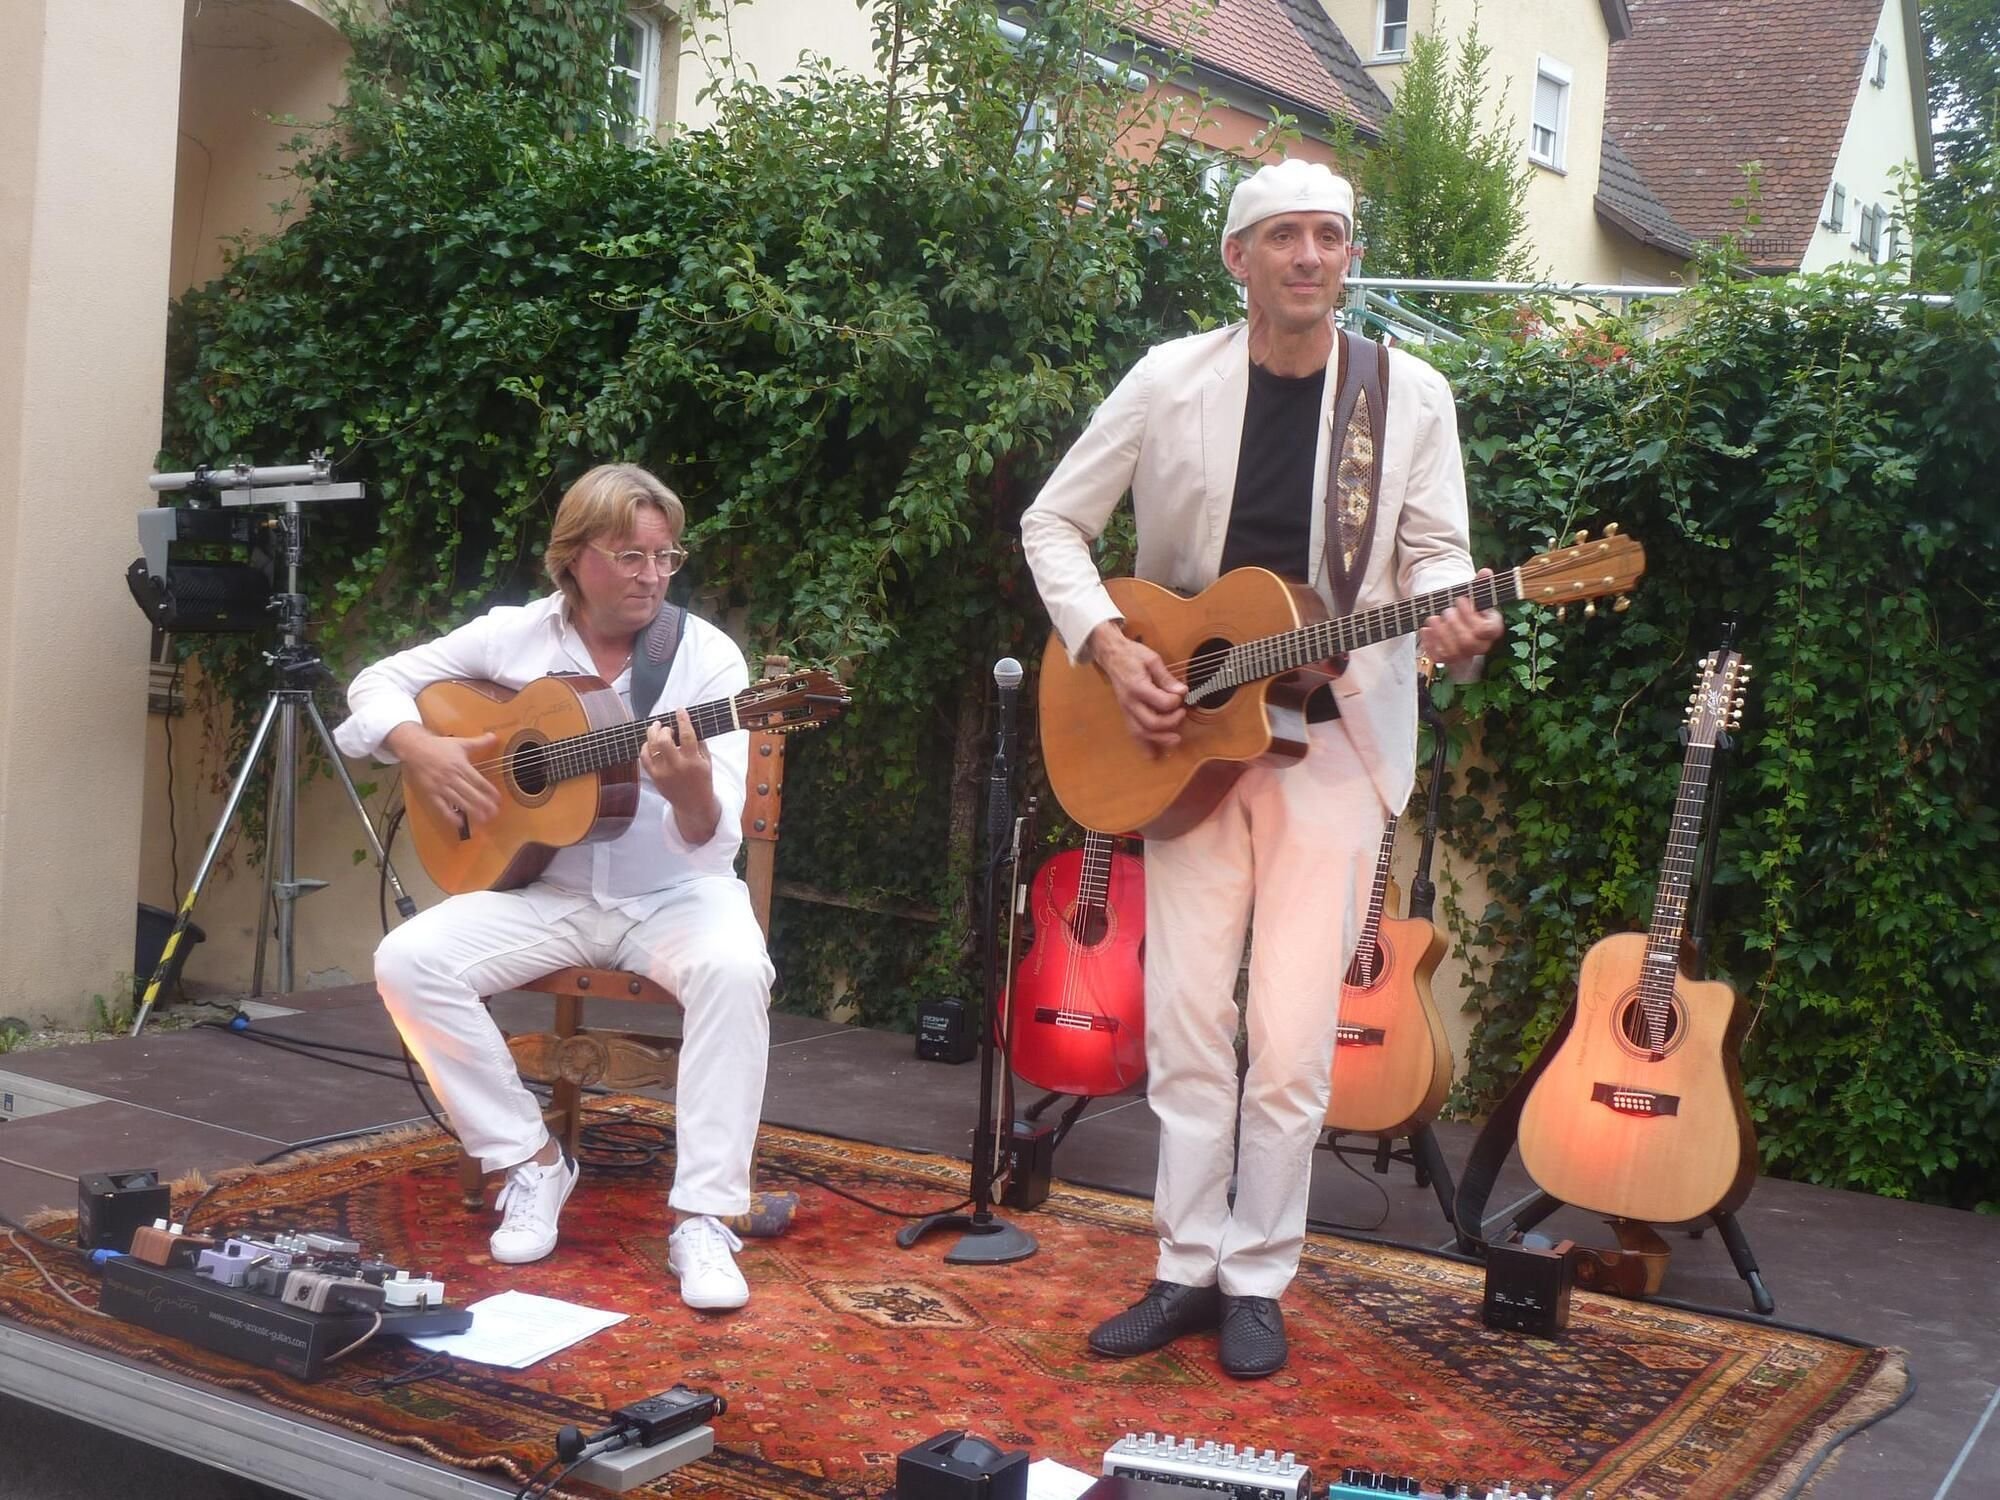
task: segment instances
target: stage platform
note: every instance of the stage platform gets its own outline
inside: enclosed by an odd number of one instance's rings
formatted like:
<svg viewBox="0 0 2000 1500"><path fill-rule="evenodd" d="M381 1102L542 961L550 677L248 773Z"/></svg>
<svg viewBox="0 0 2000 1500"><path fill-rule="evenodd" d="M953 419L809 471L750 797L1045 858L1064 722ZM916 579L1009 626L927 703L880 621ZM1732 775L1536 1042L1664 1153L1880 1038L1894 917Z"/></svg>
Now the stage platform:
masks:
<svg viewBox="0 0 2000 1500"><path fill-rule="evenodd" d="M2000 1494L2000 1219L1763 1179L1740 1215L1782 1322L1906 1350L1918 1389L1905 1407L1852 1439L1809 1491L1814 1500L1964 1500ZM0 1321L0 1500L147 1495L149 1500L245 1500L265 1496L505 1496L513 1491L251 1401L205 1389ZM78 1172L154 1166L165 1176L242 1165L310 1137L425 1118L403 1077L377 1077L212 1030L165 1032L62 1049L0 1055L0 1093L12 1097L0 1128L0 1208L16 1219L44 1206L73 1207ZM896 1147L951 1153L966 1149L977 1100L978 1066L918 1062L910 1038L775 1013L766 1121ZM1311 1213L1358 1236L1442 1249L1452 1241L1434 1195L1400 1164L1378 1177L1367 1162L1319 1153ZM1144 1195L1152 1188L1155 1128L1142 1099L1095 1103L1055 1157L1059 1178ZM396 1039L369 986L286 997L254 1023L261 1033L393 1052ZM1719 1311L1748 1313L1749 1294L1713 1231L1697 1240L1675 1235L1665 1295ZM1516 1161L1499 1180L1488 1211L1502 1224L1534 1193ZM494 1003L504 1026L537 1029L547 1000L511 995ZM1454 1172L1472 1143L1471 1127L1445 1123L1437 1133ZM1602 1243L1603 1225L1566 1211L1544 1229ZM674 1021L618 1006L620 1027L671 1029Z"/></svg>

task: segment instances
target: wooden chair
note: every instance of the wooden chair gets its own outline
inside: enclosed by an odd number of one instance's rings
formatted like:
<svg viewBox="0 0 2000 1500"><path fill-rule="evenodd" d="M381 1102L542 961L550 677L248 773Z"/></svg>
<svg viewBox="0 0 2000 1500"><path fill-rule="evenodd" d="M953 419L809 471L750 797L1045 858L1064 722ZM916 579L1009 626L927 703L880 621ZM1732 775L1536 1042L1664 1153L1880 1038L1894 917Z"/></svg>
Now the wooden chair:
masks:
<svg viewBox="0 0 2000 1500"><path fill-rule="evenodd" d="M584 1000L598 999L659 1004L676 1004L676 996L641 973L612 969L565 967L520 987L552 996L555 1002L551 1031L511 1036L507 1043L523 1081L553 1085L553 1095L543 1114L550 1132L574 1158L581 1135L583 1090L596 1087L624 1090L672 1082L677 1075L679 1036L588 1030L583 1025ZM753 731L742 829L746 848L745 879L759 926L768 938L782 795L785 736ZM479 1210L485 1198L485 1177L478 1161L461 1151L458 1174L466 1208ZM765 677L781 676L791 668L788 657L764 657Z"/></svg>

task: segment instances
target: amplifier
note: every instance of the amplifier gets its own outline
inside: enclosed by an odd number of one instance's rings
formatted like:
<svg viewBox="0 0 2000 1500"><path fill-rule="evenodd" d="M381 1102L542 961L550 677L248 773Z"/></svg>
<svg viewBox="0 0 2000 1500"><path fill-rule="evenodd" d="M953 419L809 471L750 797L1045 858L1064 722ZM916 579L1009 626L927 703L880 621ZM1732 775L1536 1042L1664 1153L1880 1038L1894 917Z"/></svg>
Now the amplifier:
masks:
<svg viewBox="0 0 2000 1500"><path fill-rule="evenodd" d="M1136 1478L1208 1491L1241 1500L1311 1500L1314 1486L1311 1470L1295 1461L1294 1453L1224 1444L1150 1433L1127 1434L1104 1453L1103 1475Z"/></svg>
<svg viewBox="0 0 2000 1500"><path fill-rule="evenodd" d="M310 1312L246 1290L224 1286L191 1270L169 1269L122 1256L104 1261L100 1307L110 1315L245 1362L308 1380L318 1379L328 1357L368 1333L375 1316L367 1312ZM380 1336L419 1337L461 1332L471 1326L472 1314L464 1308L384 1309Z"/></svg>

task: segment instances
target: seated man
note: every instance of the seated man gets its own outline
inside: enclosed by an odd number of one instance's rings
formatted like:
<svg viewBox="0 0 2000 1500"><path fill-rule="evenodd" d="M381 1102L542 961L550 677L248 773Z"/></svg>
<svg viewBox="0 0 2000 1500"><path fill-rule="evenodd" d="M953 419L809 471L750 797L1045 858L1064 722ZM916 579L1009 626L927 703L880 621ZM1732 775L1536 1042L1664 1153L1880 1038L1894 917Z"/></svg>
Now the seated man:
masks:
<svg viewBox="0 0 2000 1500"><path fill-rule="evenodd" d="M750 1210L752 1156L766 1075L771 968L745 885L734 875L749 754L744 731L697 740L683 710L677 740L658 725L648 732L636 814L624 835L557 851L539 878L519 890L456 894L389 933L375 953L377 987L408 1047L429 1077L467 1151L489 1171L507 1171L491 1253L501 1263L535 1262L555 1249L559 1213L578 1177L544 1122L481 998L570 965L638 970L676 994L684 1010L670 1256L686 1304L703 1310L742 1307L749 1290L731 1254L742 1245L721 1220ZM516 689L552 672L592 673L630 699L633 651L661 609L672 571L682 560L683 504L657 477L634 465L599 465L563 496L543 560L558 592L525 606L500 606L431 643L397 653L359 673L348 692L352 714L335 736L344 754L401 761L406 793L476 827L499 809L497 792L475 767L495 746L491 735L465 740L436 735L420 722L414 694L442 678L486 679ZM744 655L717 627L689 615L658 701L630 706L641 717L733 695L749 685Z"/></svg>

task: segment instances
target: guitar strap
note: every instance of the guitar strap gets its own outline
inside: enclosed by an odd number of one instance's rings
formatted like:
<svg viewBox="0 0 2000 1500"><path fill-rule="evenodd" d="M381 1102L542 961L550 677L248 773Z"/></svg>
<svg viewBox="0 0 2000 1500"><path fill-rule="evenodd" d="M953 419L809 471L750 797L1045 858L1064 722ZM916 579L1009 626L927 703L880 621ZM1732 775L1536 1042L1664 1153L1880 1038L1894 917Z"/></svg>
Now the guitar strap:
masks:
<svg viewBox="0 0 2000 1500"><path fill-rule="evenodd" d="M682 637L686 611L669 601L663 601L659 612L643 634L634 652L630 677L630 702L634 718L649 718L667 680Z"/></svg>
<svg viewBox="0 0 2000 1500"><path fill-rule="evenodd" d="M1389 362L1386 347L1343 329L1339 372L1334 403L1324 532L1327 577L1335 598L1335 615L1352 613L1372 549L1374 515L1381 485L1380 458L1385 446Z"/></svg>
<svg viewBox="0 0 2000 1500"><path fill-rule="evenodd" d="M1452 1211L1460 1249L1484 1257L1488 1243L1483 1232L1486 1205L1508 1152L1516 1143L1520 1118L1536 1081L1561 1048L1576 1020L1576 1006L1570 1005L1538 1055L1483 1124L1460 1175ZM1624 1218L1608 1220L1621 1247L1614 1251L1564 1242L1562 1248L1576 1283L1589 1289L1631 1297L1650 1295L1662 1286L1669 1253L1667 1245L1650 1226Z"/></svg>

